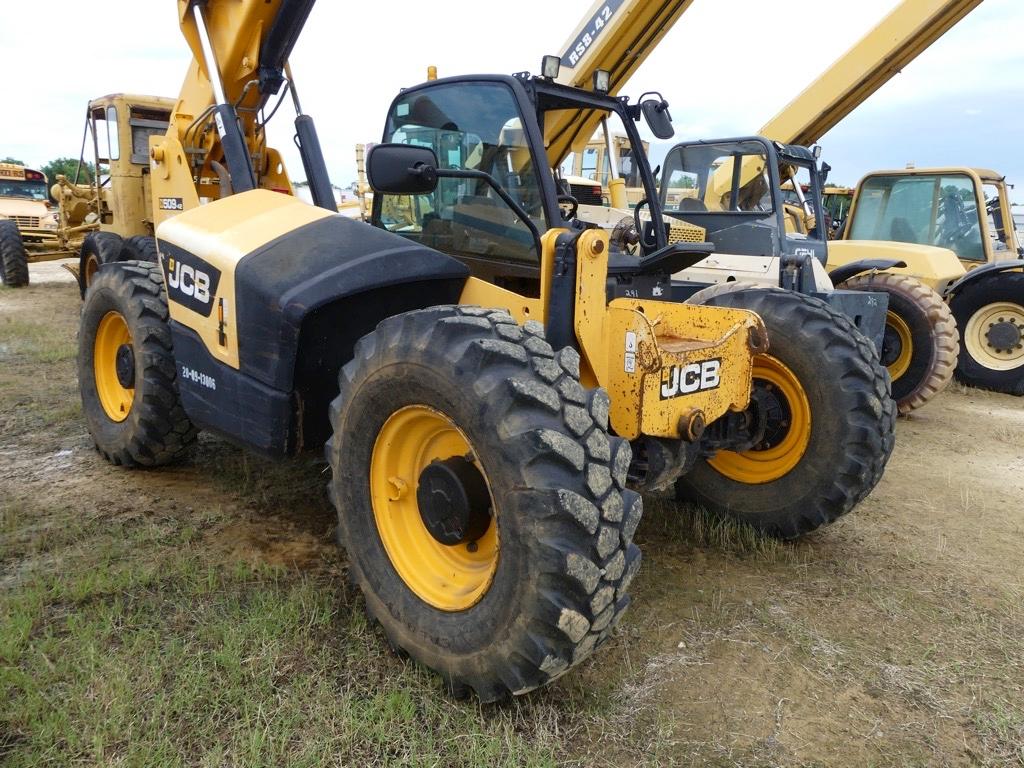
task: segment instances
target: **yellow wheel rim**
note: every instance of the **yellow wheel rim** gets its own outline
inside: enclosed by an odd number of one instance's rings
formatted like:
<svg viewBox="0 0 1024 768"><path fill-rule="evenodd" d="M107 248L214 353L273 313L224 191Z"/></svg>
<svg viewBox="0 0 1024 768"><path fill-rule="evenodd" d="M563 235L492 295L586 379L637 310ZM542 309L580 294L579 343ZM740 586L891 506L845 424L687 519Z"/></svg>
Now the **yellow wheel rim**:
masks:
<svg viewBox="0 0 1024 768"><path fill-rule="evenodd" d="M1004 371L1015 369L1024 365L1024 344L1020 338L1024 331L1024 307L1010 302L998 302L981 308L970 318L964 331L964 341L968 352L973 359L988 369ZM998 342L994 342L990 335L997 326L1007 327L1012 325L1017 327L1017 342L1000 347ZM1012 342L1014 336L1012 332L1009 335Z"/></svg>
<svg viewBox="0 0 1024 768"><path fill-rule="evenodd" d="M485 595L491 584L497 567L499 551L498 533L494 513L484 535L474 542L444 545L432 536L421 517L416 495L418 479L425 468L434 461L459 456L470 458L486 480L486 475L464 433L443 413L423 405L412 405L398 410L387 419L376 439L371 457L370 478L371 501L378 533L392 565L407 587L423 601L440 610L454 612L469 609Z"/></svg>
<svg viewBox="0 0 1024 768"><path fill-rule="evenodd" d="M110 311L102 318L97 329L94 345L94 375L98 397L105 412L112 421L121 422L125 420L130 412L134 396L134 388L124 388L118 378L116 368L117 352L122 345L131 345L132 338L125 320L121 314L115 311Z"/></svg>
<svg viewBox="0 0 1024 768"><path fill-rule="evenodd" d="M811 434L811 408L804 390L795 374L782 362L770 355L762 355L755 358L753 377L755 386L767 390L778 407L769 413L769 427L764 442L750 451L740 452L722 451L709 461L712 467L727 478L745 484L766 484L784 477L800 463L807 449Z"/></svg>
<svg viewBox="0 0 1024 768"><path fill-rule="evenodd" d="M899 379L909 370L913 352L912 334L908 325L902 317L890 310L887 314L886 324L888 329L893 332L898 339L900 346L898 356L887 367L893 382Z"/></svg>
<svg viewBox="0 0 1024 768"><path fill-rule="evenodd" d="M94 255L90 255L87 259L85 264L84 285L87 287L91 285L94 277L99 268L99 263L97 257Z"/></svg>

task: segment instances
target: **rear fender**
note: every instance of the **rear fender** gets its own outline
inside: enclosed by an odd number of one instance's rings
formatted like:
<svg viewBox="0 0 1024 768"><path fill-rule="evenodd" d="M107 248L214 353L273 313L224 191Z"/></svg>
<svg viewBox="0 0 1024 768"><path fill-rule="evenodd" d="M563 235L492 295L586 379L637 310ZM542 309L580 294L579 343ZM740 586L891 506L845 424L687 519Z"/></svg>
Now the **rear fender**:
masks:
<svg viewBox="0 0 1024 768"><path fill-rule="evenodd" d="M964 286L974 282L979 279L994 274L1010 271L1019 271L1024 269L1024 259L1001 261L984 265L972 270L950 287L944 296L948 299Z"/></svg>

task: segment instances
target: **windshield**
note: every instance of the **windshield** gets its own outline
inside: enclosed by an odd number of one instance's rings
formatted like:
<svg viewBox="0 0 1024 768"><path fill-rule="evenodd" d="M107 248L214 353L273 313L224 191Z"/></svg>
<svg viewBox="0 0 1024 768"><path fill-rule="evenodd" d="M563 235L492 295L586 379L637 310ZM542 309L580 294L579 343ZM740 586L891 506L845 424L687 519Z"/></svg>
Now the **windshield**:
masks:
<svg viewBox="0 0 1024 768"><path fill-rule="evenodd" d="M6 179L0 179L0 197L18 198L31 200L44 201L48 200L48 194L46 183L41 181L22 181Z"/></svg>
<svg viewBox="0 0 1024 768"><path fill-rule="evenodd" d="M720 213L752 212L770 213L774 210L767 156L764 146L757 142L741 142L718 145L712 144L684 145L675 147L667 156L662 176L661 199L666 210L675 212Z"/></svg>
<svg viewBox="0 0 1024 768"><path fill-rule="evenodd" d="M974 185L970 177L964 174L945 174L941 175L905 175L868 177L861 186L849 231L849 238L855 240L880 240L931 245L952 249L961 260L984 262L986 258Z"/></svg>
<svg viewBox="0 0 1024 768"><path fill-rule="evenodd" d="M394 104L387 123L385 141L428 147L435 152L441 169L477 170L490 174L541 229L545 229L541 191L538 178L512 91L505 84L477 82L435 86L400 99ZM539 263L534 236L522 219L494 190L488 182L480 179L440 178L435 192L423 195L381 195L380 223L383 227L434 248L454 254Z"/></svg>

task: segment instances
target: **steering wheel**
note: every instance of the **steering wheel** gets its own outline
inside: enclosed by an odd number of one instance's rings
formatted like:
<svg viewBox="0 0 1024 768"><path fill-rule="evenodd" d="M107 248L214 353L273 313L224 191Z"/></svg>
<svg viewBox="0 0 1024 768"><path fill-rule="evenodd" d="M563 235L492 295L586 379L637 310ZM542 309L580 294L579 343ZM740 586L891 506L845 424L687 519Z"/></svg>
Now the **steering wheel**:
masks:
<svg viewBox="0 0 1024 768"><path fill-rule="evenodd" d="M561 212L562 220L565 221L569 221L576 218L579 206L579 201L571 195L561 194L556 198L560 206L564 203L570 206L570 210Z"/></svg>
<svg viewBox="0 0 1024 768"><path fill-rule="evenodd" d="M657 242L656 238L653 243L646 238L646 230L640 217L640 213L642 208L649 205L649 201L645 198L638 202L634 209L634 222L640 241L641 248L645 251L651 251L657 249Z"/></svg>

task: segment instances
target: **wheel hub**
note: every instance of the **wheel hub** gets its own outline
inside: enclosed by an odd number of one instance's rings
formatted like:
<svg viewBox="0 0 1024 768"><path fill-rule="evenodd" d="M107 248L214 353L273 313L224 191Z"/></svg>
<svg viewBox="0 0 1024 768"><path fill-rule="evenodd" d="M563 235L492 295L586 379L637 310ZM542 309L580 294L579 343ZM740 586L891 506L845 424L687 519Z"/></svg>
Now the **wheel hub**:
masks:
<svg viewBox="0 0 1024 768"><path fill-rule="evenodd" d="M1024 338L1023 329L1017 323L1016 318L1005 318L1001 317L995 322L989 323L985 336L989 346L997 352L1008 353L1019 348Z"/></svg>
<svg viewBox="0 0 1024 768"><path fill-rule="evenodd" d="M800 463L810 443L812 422L810 403L799 379L782 361L770 355L762 355L755 358L752 418L757 428L752 437L760 440L748 450L736 451L721 451L708 462L717 471L732 480L749 485L769 483L784 477Z"/></svg>
<svg viewBox="0 0 1024 768"><path fill-rule="evenodd" d="M134 388L135 380L135 360L133 348L130 344L121 344L117 350L115 360L115 368L117 379L120 385L126 389L130 389Z"/></svg>
<svg viewBox="0 0 1024 768"><path fill-rule="evenodd" d="M883 340L881 358L882 365L889 367L902 355L902 343L899 334L889 326L886 326L884 333Z"/></svg>
<svg viewBox="0 0 1024 768"><path fill-rule="evenodd" d="M425 528L436 541L447 546L453 546L465 542L472 542L483 536L490 524L490 497L486 482L474 464L461 456L456 456L443 460L435 460L422 471L419 477L416 495L418 508Z"/></svg>

